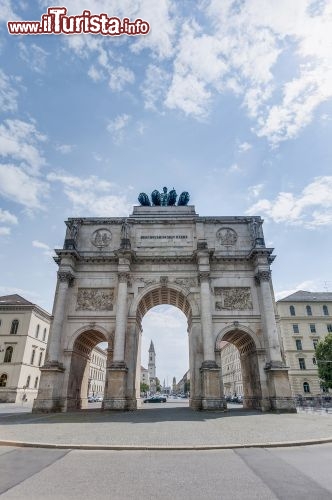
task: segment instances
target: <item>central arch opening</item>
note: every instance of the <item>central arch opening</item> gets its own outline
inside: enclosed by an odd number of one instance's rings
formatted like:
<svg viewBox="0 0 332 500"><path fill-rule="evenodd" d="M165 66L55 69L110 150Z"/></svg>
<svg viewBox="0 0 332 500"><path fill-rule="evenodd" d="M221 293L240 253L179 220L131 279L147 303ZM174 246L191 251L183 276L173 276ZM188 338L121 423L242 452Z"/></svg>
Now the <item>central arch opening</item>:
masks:
<svg viewBox="0 0 332 500"><path fill-rule="evenodd" d="M138 326L141 332L141 338L138 349L137 358L137 364L136 387L140 387L139 393L142 409L151 405L142 403L147 399L166 394L167 403L188 403L190 392L190 371L189 350L192 313L190 304L185 295L178 290L162 287L152 290L143 296L138 304L136 318Z"/></svg>

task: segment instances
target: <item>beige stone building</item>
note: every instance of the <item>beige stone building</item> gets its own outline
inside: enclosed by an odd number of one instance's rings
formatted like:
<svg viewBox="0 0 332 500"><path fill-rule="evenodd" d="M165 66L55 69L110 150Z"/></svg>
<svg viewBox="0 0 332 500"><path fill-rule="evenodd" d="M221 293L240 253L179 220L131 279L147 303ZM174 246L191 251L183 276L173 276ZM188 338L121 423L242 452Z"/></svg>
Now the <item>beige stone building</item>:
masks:
<svg viewBox="0 0 332 500"><path fill-rule="evenodd" d="M104 395L106 367L107 355L107 351L98 346L96 346L92 351L90 356L89 373L89 385L88 396L102 396Z"/></svg>
<svg viewBox="0 0 332 500"><path fill-rule="evenodd" d="M140 382L145 384L149 386L150 386L150 383L149 370L142 366L141 365L140 378Z"/></svg>
<svg viewBox="0 0 332 500"><path fill-rule="evenodd" d="M239 351L233 344L229 343L225 343L221 348L221 365L222 377L224 388L224 393L226 398L230 396L243 396L243 383L242 376L240 355Z"/></svg>
<svg viewBox="0 0 332 500"><path fill-rule="evenodd" d="M0 402L24 403L31 404L37 395L40 378L40 368L44 363L51 318L50 314L37 305L30 302L19 295L15 294L0 297Z"/></svg>
<svg viewBox="0 0 332 500"><path fill-rule="evenodd" d="M282 346L286 363L289 367L289 378L293 395L314 396L322 394L325 387L321 387L319 382L315 349L316 344L332 331L332 293L319 292L298 291L276 302L277 304L280 330L282 339Z"/></svg>

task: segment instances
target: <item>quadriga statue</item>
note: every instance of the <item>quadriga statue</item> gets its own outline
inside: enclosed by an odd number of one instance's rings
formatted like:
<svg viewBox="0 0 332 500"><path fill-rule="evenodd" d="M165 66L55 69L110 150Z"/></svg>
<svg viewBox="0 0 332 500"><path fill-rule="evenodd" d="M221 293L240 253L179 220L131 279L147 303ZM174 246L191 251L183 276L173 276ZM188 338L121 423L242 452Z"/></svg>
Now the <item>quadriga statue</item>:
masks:
<svg viewBox="0 0 332 500"><path fill-rule="evenodd" d="M151 194L151 200L153 206L176 206L177 194L174 188L168 192L167 187L163 187L162 193L155 189ZM188 204L190 197L188 192L183 191L179 197L177 205L180 206L184 206ZM146 193L140 193L138 197L139 203L143 206L151 206L150 199Z"/></svg>

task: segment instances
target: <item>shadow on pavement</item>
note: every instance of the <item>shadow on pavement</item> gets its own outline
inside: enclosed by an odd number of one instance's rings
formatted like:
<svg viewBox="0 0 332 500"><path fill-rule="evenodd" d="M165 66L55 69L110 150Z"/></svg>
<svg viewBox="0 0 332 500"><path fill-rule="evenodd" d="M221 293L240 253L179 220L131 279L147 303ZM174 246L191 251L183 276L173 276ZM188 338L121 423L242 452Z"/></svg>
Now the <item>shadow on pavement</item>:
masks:
<svg viewBox="0 0 332 500"><path fill-rule="evenodd" d="M143 408L133 411L105 411L98 409L79 410L63 413L15 413L9 410L9 413L0 413L0 425L41 424L44 422L48 424L53 424L76 422L119 422L136 424L145 423L153 423L167 421L188 421L197 422L223 418L255 416L260 415L268 415L259 411L240 408L230 409L225 412L219 411L194 411L188 407L167 407L165 404L163 407Z"/></svg>

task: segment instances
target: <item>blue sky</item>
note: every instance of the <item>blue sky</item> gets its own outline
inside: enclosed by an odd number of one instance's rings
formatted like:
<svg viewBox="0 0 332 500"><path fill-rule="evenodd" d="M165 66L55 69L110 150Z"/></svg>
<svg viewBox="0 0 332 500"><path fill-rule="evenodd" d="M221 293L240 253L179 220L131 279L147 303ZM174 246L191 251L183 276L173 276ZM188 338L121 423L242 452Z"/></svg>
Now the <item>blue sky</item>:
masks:
<svg viewBox="0 0 332 500"><path fill-rule="evenodd" d="M206 0L196 2L163 0L84 1L68 0L65 4L69 14L78 15L86 8L94 14L105 12L111 16L141 18L151 24L148 36L111 38L98 35L47 36L10 36L7 31L7 20L38 20L50 5L46 1L0 0L0 277L0 294L18 293L51 311L57 268L51 257L53 248L63 244L65 218L75 216L122 216L130 214L139 192L167 186L188 191L199 215L260 215L265 219L264 230L267 243L275 248L277 258L272 268L277 299L299 289L331 291L332 157L332 3L324 0L263 0L234 1ZM161 360L183 348L172 349L166 335L154 340L160 363L160 378L171 377ZM159 320L160 311L152 312L146 331L146 348ZM175 333L182 314L169 311ZM179 361L178 377L186 370L185 361Z"/></svg>

